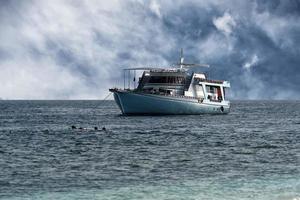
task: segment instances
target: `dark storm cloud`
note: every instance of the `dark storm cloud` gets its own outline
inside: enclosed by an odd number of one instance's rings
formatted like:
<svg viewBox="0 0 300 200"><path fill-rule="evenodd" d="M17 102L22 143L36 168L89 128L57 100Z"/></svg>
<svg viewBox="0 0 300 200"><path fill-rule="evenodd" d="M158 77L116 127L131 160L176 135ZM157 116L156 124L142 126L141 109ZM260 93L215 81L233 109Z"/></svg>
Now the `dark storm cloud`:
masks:
<svg viewBox="0 0 300 200"><path fill-rule="evenodd" d="M267 0L257 0L256 2L257 6L256 9L258 13L268 12L272 12L273 14L282 16L293 15L300 15L300 1L298 0L271 0L273 1Z"/></svg>
<svg viewBox="0 0 300 200"><path fill-rule="evenodd" d="M300 72L300 3L296 0L262 0L242 1L238 0L210 1L163 1L153 0L145 1L137 0L121 1L115 0L107 2L91 1L0 1L0 67L2 71L0 75L0 94L5 98L99 98L106 96L108 87L123 85L121 68L125 67L167 65L178 62L179 48L185 48L185 61L207 63L211 65L210 69L205 69L212 78L229 80L232 85L231 94L232 98L241 99L282 99L299 98Z"/></svg>
<svg viewBox="0 0 300 200"><path fill-rule="evenodd" d="M214 25L212 20L212 16L219 14L216 10L208 10L200 7L196 7L193 5L186 4L181 6L177 9L166 13L165 17L163 17L163 26L164 30L174 37L181 41L179 45L184 45L186 40L192 41L197 40L204 39L216 29Z"/></svg>
<svg viewBox="0 0 300 200"><path fill-rule="evenodd" d="M292 94L294 98L299 98L298 90L299 88L299 77L300 71L299 66L300 62L299 55L299 26L297 23L299 12L299 3L295 1L279 1L275 2L265 1L266 2L258 1L252 3L252 11L249 7L250 13L245 13L249 18L235 18L237 24L228 39L232 45L230 53L225 56L218 56L219 53L213 54L213 58L207 60L215 66L210 71L218 77L231 80L233 92L236 98L285 98ZM217 6L213 5L208 12L203 11L195 6L191 10L190 6L185 7L181 7L181 12L174 11L180 19L195 18L188 22L192 23L196 19L199 20L192 25L174 26L172 28L184 28L183 35L182 32L172 31L179 34L177 44L180 44L180 38L187 38L194 43L200 43L212 34L219 34L217 29L211 23L214 17L222 15L225 10L219 10ZM190 33L194 33L196 27L204 28L203 34L195 37L190 37ZM254 57L259 60L247 69L243 68ZM237 8L231 7L230 15L237 16L244 14L236 12ZM255 20L260 20L262 17L265 24L260 24ZM193 51L192 54L197 56L197 52ZM274 30L275 35L271 35ZM166 28L170 28L168 24ZM172 16L167 17L172 18ZM175 21L180 22L180 20Z"/></svg>

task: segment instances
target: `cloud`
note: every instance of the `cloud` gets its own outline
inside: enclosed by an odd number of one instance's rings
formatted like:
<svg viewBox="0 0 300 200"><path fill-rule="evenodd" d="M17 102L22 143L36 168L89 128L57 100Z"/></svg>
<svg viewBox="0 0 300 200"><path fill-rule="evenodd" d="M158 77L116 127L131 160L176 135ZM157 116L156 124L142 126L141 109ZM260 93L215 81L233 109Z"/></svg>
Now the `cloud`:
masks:
<svg viewBox="0 0 300 200"><path fill-rule="evenodd" d="M226 11L222 17L216 18L213 19L213 22L217 29L218 29L228 35L232 33L232 29L236 26L236 23L232 16L228 13Z"/></svg>
<svg viewBox="0 0 300 200"><path fill-rule="evenodd" d="M161 7L160 6L156 0L151 0L150 4L150 8L153 12L154 13L160 18L162 17L161 10L160 12Z"/></svg>
<svg viewBox="0 0 300 200"><path fill-rule="evenodd" d="M48 2L44 1L33 1L33 5L7 5L8 10L1 11L6 21L1 21L1 42L0 47L3 58L0 63L2 70L0 84L1 96L5 98L53 99L58 98L66 99L83 98L101 98L107 94L109 87L120 85L123 81L119 80L122 72L121 68L133 65L154 64L164 64L164 59L160 58L159 53L154 53L152 49L145 48L147 42L151 40L153 45L157 45L162 42L164 36L158 30L151 20L145 21L140 17L144 12L137 10L143 6L135 3L137 13L125 12L121 10L131 5L124 5L119 1L111 1L107 3L88 1L79 2L65 1ZM14 17L10 13L15 9L19 10ZM170 48L167 44L161 50ZM152 37L152 35L162 35L159 37Z"/></svg>
<svg viewBox="0 0 300 200"><path fill-rule="evenodd" d="M0 2L0 93L2 98L21 99L101 99L106 96L110 87L116 86L123 87L122 68L127 67L154 66L160 65L165 66L177 62L180 48L184 48L186 62L208 63L212 66L208 71L212 78L230 80L232 87L232 98L300 98L299 90L300 80L300 48L299 2L291 0L262 1L216 0L209 1L201 0L180 0L175 2L170 0L161 1L155 0L144 1L138 0L130 0L126 1L114 0L108 2L92 0L75 1L65 0L41 1L36 0L24 1L12 1ZM259 87L253 88L252 83L259 83Z"/></svg>
<svg viewBox="0 0 300 200"><path fill-rule="evenodd" d="M248 62L245 63L243 67L246 69L249 69L255 65L256 65L259 60L256 54L254 55L253 55L252 59Z"/></svg>

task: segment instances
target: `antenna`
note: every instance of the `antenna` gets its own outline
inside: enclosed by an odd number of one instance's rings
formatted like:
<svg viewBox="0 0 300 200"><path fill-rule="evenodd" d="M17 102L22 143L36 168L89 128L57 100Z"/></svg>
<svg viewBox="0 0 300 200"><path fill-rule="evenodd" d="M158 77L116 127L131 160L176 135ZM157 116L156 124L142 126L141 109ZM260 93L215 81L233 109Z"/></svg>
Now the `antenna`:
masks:
<svg viewBox="0 0 300 200"><path fill-rule="evenodd" d="M202 64L188 63L184 63L183 50L183 48L181 48L180 55L180 62L177 64L175 65L180 66L180 69L185 69L189 67L194 67L196 66L201 67L205 67L209 68L210 66L207 64Z"/></svg>
<svg viewBox="0 0 300 200"><path fill-rule="evenodd" d="M183 67L184 58L183 55L183 48L181 48L180 57L180 69L184 68Z"/></svg>

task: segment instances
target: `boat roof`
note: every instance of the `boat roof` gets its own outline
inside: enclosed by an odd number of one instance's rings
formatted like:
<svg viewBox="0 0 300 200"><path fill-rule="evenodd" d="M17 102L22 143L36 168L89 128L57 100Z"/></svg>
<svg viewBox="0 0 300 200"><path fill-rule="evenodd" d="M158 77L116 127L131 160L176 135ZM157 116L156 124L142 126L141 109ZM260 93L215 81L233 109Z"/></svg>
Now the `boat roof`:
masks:
<svg viewBox="0 0 300 200"><path fill-rule="evenodd" d="M171 66L162 67L142 67L128 68L122 69L127 71L142 70L147 70L159 72L184 72L188 71L188 68L193 67L210 67L209 65L205 64L187 63L182 62L184 61L183 53L183 49L181 47L180 58L180 62L175 64ZM178 67L175 67L176 66Z"/></svg>
<svg viewBox="0 0 300 200"><path fill-rule="evenodd" d="M148 70L152 72L183 72L187 71L186 69L174 68L167 68L151 67L139 67L135 68L128 68L122 69L127 71L142 70Z"/></svg>
<svg viewBox="0 0 300 200"><path fill-rule="evenodd" d="M156 67L157 68L153 67L139 67L135 68L125 68L122 70L149 70L156 69L159 70L164 68L160 68Z"/></svg>

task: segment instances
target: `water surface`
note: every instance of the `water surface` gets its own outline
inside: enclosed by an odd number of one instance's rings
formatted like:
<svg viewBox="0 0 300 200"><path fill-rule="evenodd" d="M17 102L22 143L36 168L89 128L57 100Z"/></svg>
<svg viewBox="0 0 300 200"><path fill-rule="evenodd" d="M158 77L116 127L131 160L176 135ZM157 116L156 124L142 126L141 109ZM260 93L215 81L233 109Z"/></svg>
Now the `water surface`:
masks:
<svg viewBox="0 0 300 200"><path fill-rule="evenodd" d="M122 116L114 101L0 101L0 199L138 199L267 199L300 200L300 101L233 101L231 113L227 115L169 116ZM101 128L105 126L108 131L93 131L94 126ZM88 129L86 130L71 130L71 125Z"/></svg>

